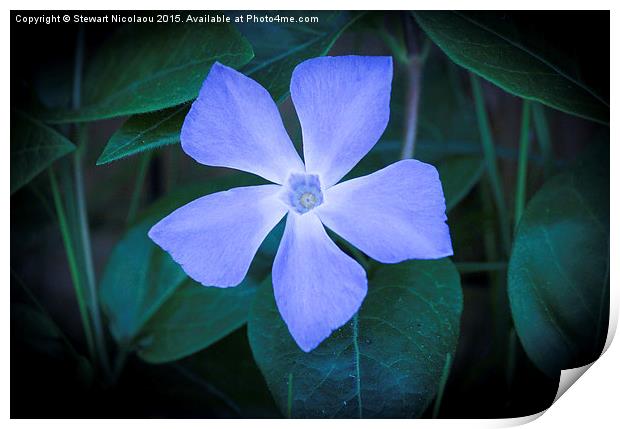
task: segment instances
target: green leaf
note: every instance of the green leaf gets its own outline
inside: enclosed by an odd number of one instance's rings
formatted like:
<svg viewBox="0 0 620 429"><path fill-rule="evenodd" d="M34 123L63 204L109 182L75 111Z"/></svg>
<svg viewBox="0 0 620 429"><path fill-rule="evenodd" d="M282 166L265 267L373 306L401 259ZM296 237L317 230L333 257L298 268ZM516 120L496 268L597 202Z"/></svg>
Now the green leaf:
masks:
<svg viewBox="0 0 620 429"><path fill-rule="evenodd" d="M343 31L357 19L360 15L343 12L305 12L289 11L298 18L308 15L319 16L319 23L304 23L269 25L258 23L245 23L237 26L254 47L255 58L240 71L256 80L266 88L279 104L288 96L291 73L296 65L309 58L326 55ZM132 116L111 138L97 162L99 166L146 150L150 150L164 145L178 143L181 127L190 107L188 104L153 113ZM264 12L272 15L276 13Z"/></svg>
<svg viewBox="0 0 620 429"><path fill-rule="evenodd" d="M526 207L515 238L508 269L508 293L516 331L527 354L537 367L550 376L557 376L560 370L584 365L596 359L602 350L606 337L609 308L609 177L602 161L589 170L580 169L551 178L535 195Z"/></svg>
<svg viewBox="0 0 620 429"><path fill-rule="evenodd" d="M540 102L565 112L604 123L609 122L609 104L601 90L593 91L591 81L586 83L582 77L590 72L600 73L592 64L575 64L580 55L574 55L576 44L572 42L575 33L582 34L574 26L563 23L561 18L553 17L556 24L551 31L546 21L532 25L532 17L513 13L429 11L415 12L416 20L432 40L455 62L489 80L512 94ZM587 73L582 68L586 66L590 66ZM540 16L547 20L552 17Z"/></svg>
<svg viewBox="0 0 620 429"><path fill-rule="evenodd" d="M484 171L485 167L482 158L475 156L454 156L441 161L437 166L445 197L447 212L454 207L466 196L480 179Z"/></svg>
<svg viewBox="0 0 620 429"><path fill-rule="evenodd" d="M242 23L237 26L254 48L255 56L253 60L241 71L254 79L266 88L278 103L282 102L288 96L291 76L294 68L300 63L307 59L326 55L336 41L348 27L360 17L360 13L325 11L314 11L310 12L296 11L288 11L287 15L294 16L297 20L312 17L318 17L318 23L307 23L299 22L274 25L266 25L262 23ZM275 16L282 12L265 12L261 15Z"/></svg>
<svg viewBox="0 0 620 429"><path fill-rule="evenodd" d="M10 129L11 194L28 183L37 175L55 161L75 149L75 145L56 131L24 113L17 111L11 111Z"/></svg>
<svg viewBox="0 0 620 429"><path fill-rule="evenodd" d="M159 110L184 103L196 97L201 85L211 66L216 61L237 68L247 63L253 56L252 48L231 24L216 24L202 25L190 24L144 24L123 26L107 40L87 66L84 78L81 109L50 112L46 119L52 122L66 122L89 121Z"/></svg>
<svg viewBox="0 0 620 429"><path fill-rule="evenodd" d="M294 417L398 417L403 418L419 416L428 406L437 391L444 364L448 354L454 355L459 333L459 321L462 308L462 295L458 272L448 259L430 261L412 261L379 268L370 281L368 294L359 312L352 321L336 331L312 352L304 354L293 340L276 307L270 280L265 281L257 293L248 324L250 343L256 360L277 403L284 415Z"/></svg>
<svg viewBox="0 0 620 429"><path fill-rule="evenodd" d="M111 332L118 343L125 346L130 346L134 340L141 332L145 325L171 296L186 278L182 268L177 264L163 251L154 244L146 234L154 222L145 221L130 230L114 248L106 266L100 285L100 294L102 305L108 317Z"/></svg>
<svg viewBox="0 0 620 429"><path fill-rule="evenodd" d="M180 128L189 109L189 105L183 104L169 109L138 115L131 116L111 137L97 161L97 165L101 165L145 151L155 149L159 147L179 142Z"/></svg>
<svg viewBox="0 0 620 429"><path fill-rule="evenodd" d="M181 267L165 252L152 242L147 234L151 226L174 210L195 198L234 187L255 184L258 178L236 174L213 179L208 183L181 189L165 197L146 210L137 224L129 230L114 248L104 271L99 290L102 305L108 319L112 335L121 347L132 350L137 348L141 357L150 362L165 362L181 358L209 346L245 323L257 279L263 279L266 274L263 258L258 257L242 285L226 289L203 286L188 279Z"/></svg>
<svg viewBox="0 0 620 429"><path fill-rule="evenodd" d="M228 288L205 287L193 281L187 281L165 304L146 326L139 344L139 356L150 363L162 363L182 358L209 346L240 327L246 323L249 308L256 289L257 282L249 274L240 286Z"/></svg>

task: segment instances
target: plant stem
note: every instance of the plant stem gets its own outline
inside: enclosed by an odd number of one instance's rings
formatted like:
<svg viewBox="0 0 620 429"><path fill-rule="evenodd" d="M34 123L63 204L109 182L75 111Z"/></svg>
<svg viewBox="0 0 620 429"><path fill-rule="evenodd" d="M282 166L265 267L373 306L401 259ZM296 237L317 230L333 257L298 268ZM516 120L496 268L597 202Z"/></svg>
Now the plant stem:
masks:
<svg viewBox="0 0 620 429"><path fill-rule="evenodd" d="M421 89L422 73L424 63L430 46L427 39L421 52L420 52L415 35L413 25L413 17L408 13L403 13L402 17L403 25L403 35L407 52L408 86L407 92L406 107L405 133L401 155L401 159L408 159L413 158L415 151L415 145L417 133L418 112Z"/></svg>
<svg viewBox="0 0 620 429"><path fill-rule="evenodd" d="M552 144L548 124L545 113L544 106L539 103L533 103L532 107L533 119L536 134L538 143L539 144L543 160L544 172L546 178L551 174Z"/></svg>
<svg viewBox="0 0 620 429"><path fill-rule="evenodd" d="M110 375L110 367L106 347L94 271L90 233L88 223L86 203L84 188L83 159L86 148L87 130L83 125L75 125L76 139L77 148L73 155L75 189L77 202L76 213L85 273L89 299L89 307L92 319L94 343L97 358L96 362L100 365L106 375ZM79 109L81 105L81 96L82 76L84 57L84 26L80 25L78 29L74 70L72 105L74 109Z"/></svg>
<svg viewBox="0 0 620 429"><path fill-rule="evenodd" d="M433 409L432 417L433 419L437 418L440 408L445 388L449 375L451 367L452 360L451 353L446 353L446 359L441 376L438 390Z"/></svg>
<svg viewBox="0 0 620 429"><path fill-rule="evenodd" d="M496 154L484 101L482 89L478 79L474 74L470 72L470 78L481 139L486 166L489 177L497 211L498 211L499 222L502 242L506 256L510 254L510 235L508 223L508 213L504 198L503 188L497 164Z"/></svg>
<svg viewBox="0 0 620 429"><path fill-rule="evenodd" d="M86 286L88 291L89 303L89 307L92 321L95 344L99 363L106 374L110 374L109 358L108 358L100 308L92 255L92 249L85 198L83 168L83 156L86 145L84 134L84 130L82 126L78 126L78 135L81 136L78 147L74 155L74 174L77 208L77 218L79 233L83 255L84 270L86 275Z"/></svg>
<svg viewBox="0 0 620 429"><path fill-rule="evenodd" d="M401 159L408 159L413 158L415 151L415 144L417 133L417 123L421 81L421 63L419 57L413 57L409 59L408 70L408 74L409 78L407 96L406 111L405 135L401 155Z"/></svg>
<svg viewBox="0 0 620 429"><path fill-rule="evenodd" d="M527 181L527 167L529 151L530 114L530 102L527 100L523 100L522 114L520 134L518 167L515 200L515 210L514 229L515 233L525 206Z"/></svg>
<svg viewBox="0 0 620 429"><path fill-rule="evenodd" d="M115 384L118 380L124 368L127 358L129 355L129 351L126 346L121 346L116 355L114 365L111 371L110 380L110 384Z"/></svg>
<svg viewBox="0 0 620 429"><path fill-rule="evenodd" d="M149 164L151 159L152 153L150 150L141 157L136 178L128 212L127 221L128 226L133 223L135 219L139 206L145 179Z"/></svg>
<svg viewBox="0 0 620 429"><path fill-rule="evenodd" d="M75 252L70 235L67 221L56 178L53 169L49 168L49 175L55 208L68 261L72 282L73 283L83 328L87 343L89 354L94 361L96 359L96 355L93 338L92 330L86 304L83 287L81 283L77 265Z"/></svg>

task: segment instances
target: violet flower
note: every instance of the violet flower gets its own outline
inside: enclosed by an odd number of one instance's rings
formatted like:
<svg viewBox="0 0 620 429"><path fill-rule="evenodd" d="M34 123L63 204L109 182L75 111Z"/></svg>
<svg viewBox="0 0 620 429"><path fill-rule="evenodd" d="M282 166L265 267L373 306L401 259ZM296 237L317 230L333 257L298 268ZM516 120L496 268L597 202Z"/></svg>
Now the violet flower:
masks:
<svg viewBox="0 0 620 429"><path fill-rule="evenodd" d="M293 337L303 351L311 351L357 312L367 292L366 273L360 264L339 249L326 233L324 225L374 259L383 263L394 263L409 259L433 259L452 255L452 248L445 212L445 201L437 171L433 166L414 160L400 161L369 175L337 184L378 141L388 123L392 73L392 58L384 57L342 56L310 59L298 65L293 72L290 91L302 127L304 163L296 151L283 125L276 105L266 90L255 81L228 67L215 62L183 124L181 142L184 151L201 164L233 168L259 175L275 184L237 188L202 197L178 209L155 225L148 236L171 255L190 277L206 286L231 287L242 282L261 243L276 224L288 213L285 230L273 264L272 279L277 306Z"/></svg>

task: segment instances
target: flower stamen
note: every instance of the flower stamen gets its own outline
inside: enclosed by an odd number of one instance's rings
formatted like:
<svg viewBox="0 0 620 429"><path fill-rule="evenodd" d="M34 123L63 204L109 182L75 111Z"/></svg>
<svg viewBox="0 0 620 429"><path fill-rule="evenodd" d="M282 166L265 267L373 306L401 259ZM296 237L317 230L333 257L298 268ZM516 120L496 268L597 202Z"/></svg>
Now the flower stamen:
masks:
<svg viewBox="0 0 620 429"><path fill-rule="evenodd" d="M304 214L323 203L323 196L318 175L299 173L292 173L289 177L285 186L284 201L295 211L300 214Z"/></svg>

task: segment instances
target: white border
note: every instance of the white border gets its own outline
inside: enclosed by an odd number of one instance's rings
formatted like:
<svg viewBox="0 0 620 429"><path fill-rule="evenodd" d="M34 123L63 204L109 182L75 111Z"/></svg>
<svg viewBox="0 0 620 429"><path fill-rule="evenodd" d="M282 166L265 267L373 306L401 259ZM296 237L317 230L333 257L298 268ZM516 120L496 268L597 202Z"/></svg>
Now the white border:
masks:
<svg viewBox="0 0 620 429"><path fill-rule="evenodd" d="M620 350L617 345L609 348L599 360L593 364L586 377L566 393L546 412L517 419L477 420L366 420L354 422L360 427L384 425L403 427L444 427L453 426L477 428L514 426L534 420L531 427L582 427L587 424L593 427L610 427L618 423L617 393L619 377ZM104 2L90 2L71 0L59 0L52 5L58 10L93 10L97 9L140 10L156 9L183 10L193 9L234 10L275 10L279 9L320 10L369 10L377 6L377 2L360 0L330 1L320 0L308 1L274 0L269 2L253 0L199 1L176 0L172 2L159 0L129 2L125 0L108 0ZM613 1L589 0L585 2L570 1L555 2L536 0L524 0L513 2L482 1L478 0L460 1L396 0L379 2L382 10L432 9L529 9L533 10L560 9L611 10L611 92L612 106L618 99L618 86L613 78L618 75L618 56L612 47L618 47L618 28L620 20L614 6L620 3ZM168 420L20 420L11 420L10 425L17 427L83 427L87 425L102 427L134 428L148 425L149 429L166 428L175 425L204 428L206 423L201 420L172 421ZM2 336L0 359L3 371L2 378L1 405L5 420L10 416L9 308L10 302L8 283L4 288L5 297L4 322L1 324ZM9 113L10 88L9 65L5 63L1 70L3 80L2 94L4 102L2 119L4 135L3 154L0 158L0 173L8 191L10 182ZM2 278L9 279L10 241L10 200L4 200L0 216L4 226L2 241ZM293 422L285 420L248 421L244 420L217 420L217 427L238 427L250 424L254 427L289 428ZM613 269L610 275L611 298L610 327L606 348L610 346L618 322L618 288ZM611 268L616 267L618 235L617 219L618 197L611 195ZM10 15L9 10L43 10L50 6L49 2L39 1L8 1L7 20ZM619 161L618 132L616 126L611 128L611 162ZM10 25L2 25L3 58L9 59ZM620 189L619 172L611 168L611 189ZM312 420L295 420L294 425L308 428L318 423ZM320 425L328 427L350 423L339 421L320 421ZM611 108L611 123L618 124L617 110Z"/></svg>

